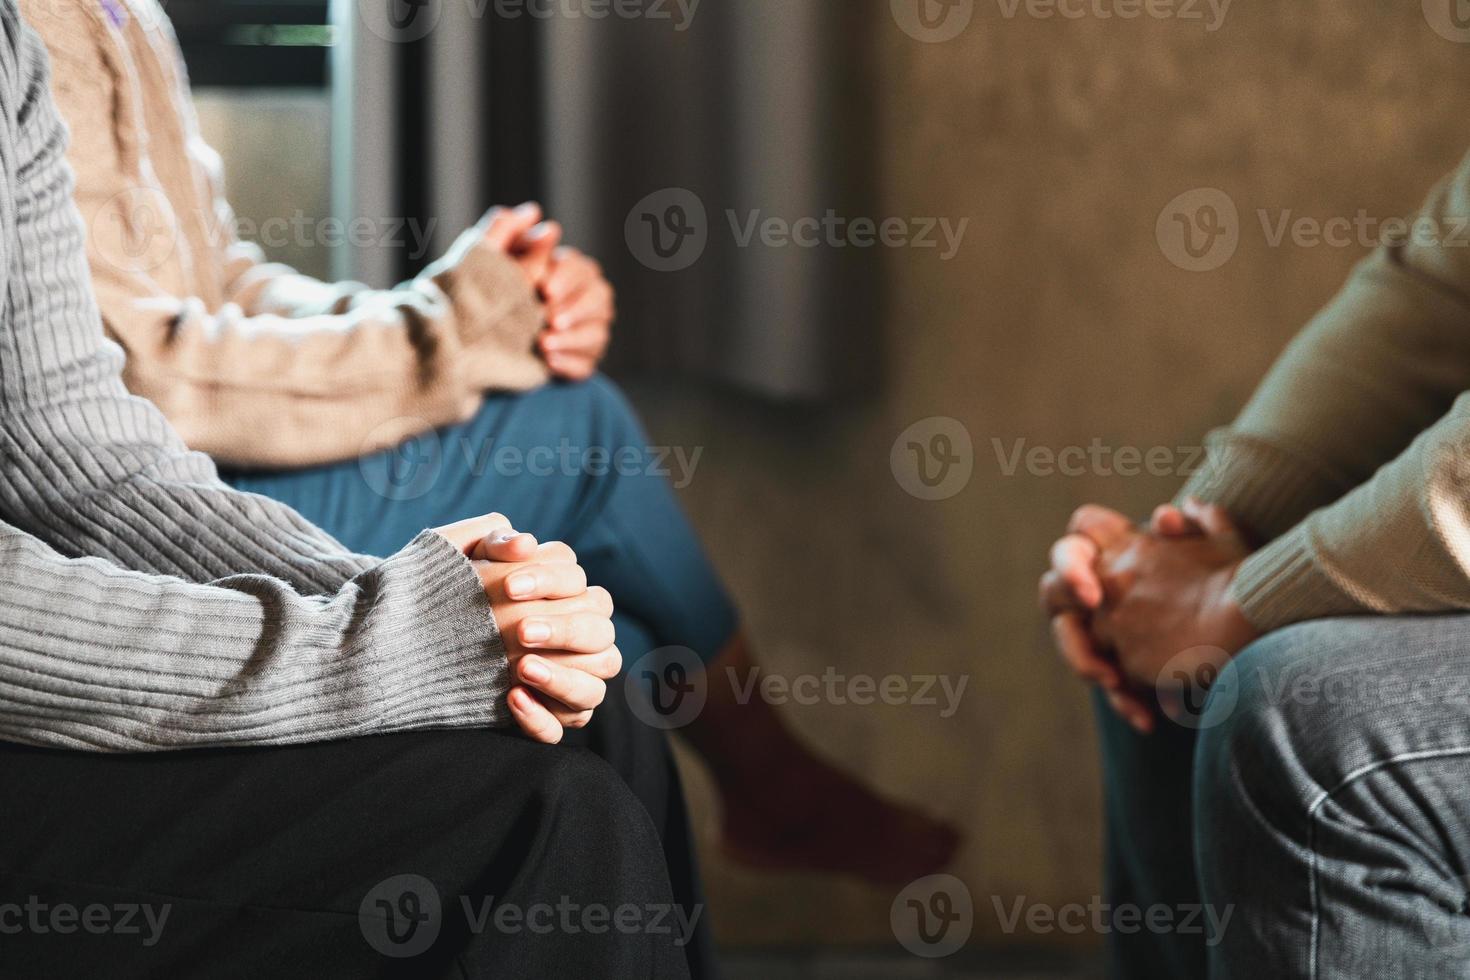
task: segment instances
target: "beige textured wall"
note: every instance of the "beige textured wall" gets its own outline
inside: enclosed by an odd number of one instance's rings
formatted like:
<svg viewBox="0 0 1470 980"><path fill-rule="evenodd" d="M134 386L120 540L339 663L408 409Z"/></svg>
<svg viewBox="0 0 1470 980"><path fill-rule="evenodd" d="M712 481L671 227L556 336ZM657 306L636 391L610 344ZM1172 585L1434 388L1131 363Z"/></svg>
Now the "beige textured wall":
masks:
<svg viewBox="0 0 1470 980"><path fill-rule="evenodd" d="M987 0L962 36L943 44L921 44L889 24L876 32L885 195L878 215L971 217L963 252L947 264L930 252L893 252L887 260L891 387L866 410L823 417L762 414L716 400L645 402L659 438L707 446L703 466L685 498L745 604L773 670L819 672L830 663L854 672L935 671L973 675L961 712L947 722L922 709L829 707L794 710L791 719L831 754L845 758L893 793L928 803L966 825L971 839L958 868L977 901L977 934L1002 942L991 900L1084 901L1099 889L1097 769L1085 695L1055 664L1032 596L1046 547L1075 504L1099 499L1140 515L1178 486L1176 478L1003 475L990 441L1046 446L1186 447L1233 414L1278 349L1339 284L1362 248L1270 246L1256 212L1325 218L1404 215L1470 145L1470 120L1458 95L1470 82L1470 44L1448 42L1431 30L1419 4L1235 3L1216 32L1189 20L1004 17L998 0ZM719 924L728 938L888 941L888 895L840 881L742 874L712 858L709 875ZM975 475L965 492L940 503L910 498L889 474L889 445L910 423L937 414L961 419L975 441ZM1155 236L1156 218L1176 194L1204 186L1225 190L1240 211L1239 251L1215 272L1188 273L1168 262Z"/></svg>
<svg viewBox="0 0 1470 980"><path fill-rule="evenodd" d="M1341 281L1361 247L1269 245L1257 211L1315 218L1403 215L1470 144L1470 46L1436 35L1419 4L1235 3L1212 32L1201 19L1038 18L985 0L958 39L925 45L898 29L885 2L872 0L875 49L855 54L854 70L877 72L883 196L870 216L971 218L962 252L947 264L927 250L887 255L889 385L867 405L824 413L787 413L708 393L638 391L656 441L705 448L686 501L744 606L769 668L782 673L944 673L971 677L959 714L942 720L934 708L823 706L790 710L791 724L893 794L924 802L965 825L971 838L957 869L975 895L979 936L1003 942L990 900L1085 901L1098 890L1098 774L1084 693L1054 663L1032 594L1046 546L1075 504L1098 499L1141 514L1179 484L1173 477L1003 475L991 441L1032 446L1192 447L1207 427L1227 420L1283 343ZM725 865L711 847L708 874L720 932L731 942L889 942L889 894L822 877L753 875ZM908 425L935 414L960 419L975 442L974 477L961 494L937 503L906 495L890 471L889 446ZM1155 235L1156 218L1176 195L1204 186L1224 190L1239 210L1239 250L1218 270L1193 274L1171 264ZM273 201L247 177L280 147L238 138L230 146L235 194L248 214L325 210L325 157L303 142L292 202ZM715 838L706 776L686 765L706 842ZM230 131L225 116L205 113L217 139Z"/></svg>

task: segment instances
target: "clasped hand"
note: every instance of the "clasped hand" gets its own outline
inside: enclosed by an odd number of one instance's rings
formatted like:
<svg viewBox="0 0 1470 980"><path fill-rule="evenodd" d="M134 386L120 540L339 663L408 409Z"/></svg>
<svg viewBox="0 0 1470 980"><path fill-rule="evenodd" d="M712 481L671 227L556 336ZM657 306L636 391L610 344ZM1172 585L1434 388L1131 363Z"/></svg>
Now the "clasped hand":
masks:
<svg viewBox="0 0 1470 980"><path fill-rule="evenodd" d="M537 349L554 377L582 382L593 376L607 351L616 314L615 292L599 264L580 250L561 244L563 230L558 222L543 219L541 206L530 202L511 210L495 209L486 224L485 239L491 246L511 257L545 306L546 325L537 338Z"/></svg>
<svg viewBox="0 0 1470 980"><path fill-rule="evenodd" d="M1165 504L1156 511L1148 528L1140 528L1116 511L1092 505L1079 509L1051 551L1051 566L1040 581L1041 604L1051 620L1055 644L1066 663L1081 677L1100 686L1114 710L1139 732L1152 732L1157 723L1161 678L1180 670L1197 677L1209 667L1217 668L1259 635L1232 598L1230 588L1239 566L1252 550L1222 508L1190 501L1182 509Z"/></svg>
<svg viewBox="0 0 1470 980"><path fill-rule="evenodd" d="M586 575L571 548L561 542L540 543L530 534L518 533L503 515L494 514L435 529L471 559L487 595L507 653L515 685L508 692L508 705L519 727L538 742L558 743L566 730L584 727L607 694L606 682L620 674L623 660L615 642L612 599L606 589L588 585Z"/></svg>

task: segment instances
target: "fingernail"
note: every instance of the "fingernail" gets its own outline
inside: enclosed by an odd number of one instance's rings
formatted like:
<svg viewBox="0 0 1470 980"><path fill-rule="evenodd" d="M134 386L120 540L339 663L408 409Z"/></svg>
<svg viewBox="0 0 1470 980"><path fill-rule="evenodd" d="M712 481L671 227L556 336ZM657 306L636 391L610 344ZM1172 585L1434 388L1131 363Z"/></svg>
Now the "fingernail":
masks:
<svg viewBox="0 0 1470 980"><path fill-rule="evenodd" d="M525 237L530 240L538 240L545 237L550 232L550 226L544 222L536 225L527 232Z"/></svg>
<svg viewBox="0 0 1470 980"><path fill-rule="evenodd" d="M544 662L534 659L523 660L522 675L528 682L540 684L548 682L551 677L549 669Z"/></svg>
<svg viewBox="0 0 1470 980"><path fill-rule="evenodd" d="M518 532L512 529L507 529L496 534L491 539L491 544L503 544L513 539L518 536Z"/></svg>
<svg viewBox="0 0 1470 980"><path fill-rule="evenodd" d="M530 573L517 573L507 578L507 591L513 597L521 597L531 595L536 590L537 584L536 576Z"/></svg>
<svg viewBox="0 0 1470 980"><path fill-rule="evenodd" d="M549 640L552 634L549 624L537 621L532 621L524 624L522 628L522 638L525 643L540 643Z"/></svg>
<svg viewBox="0 0 1470 980"><path fill-rule="evenodd" d="M525 202L515 209L516 214L521 215L528 215L533 213L538 210L538 205L534 202Z"/></svg>

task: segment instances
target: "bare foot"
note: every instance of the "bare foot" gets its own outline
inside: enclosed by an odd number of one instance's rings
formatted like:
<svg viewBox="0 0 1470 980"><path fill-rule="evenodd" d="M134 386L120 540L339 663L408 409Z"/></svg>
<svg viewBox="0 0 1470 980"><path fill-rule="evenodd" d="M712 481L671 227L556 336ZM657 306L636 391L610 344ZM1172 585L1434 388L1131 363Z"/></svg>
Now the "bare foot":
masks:
<svg viewBox="0 0 1470 980"><path fill-rule="evenodd" d="M796 739L769 704L757 697L740 704L728 682L727 667L742 675L753 665L743 634L737 636L709 669L709 698L700 718L683 731L710 767L723 805L723 851L742 865L773 870L798 870L850 874L882 886L901 885L949 865L961 841L956 827L884 798L811 752Z"/></svg>

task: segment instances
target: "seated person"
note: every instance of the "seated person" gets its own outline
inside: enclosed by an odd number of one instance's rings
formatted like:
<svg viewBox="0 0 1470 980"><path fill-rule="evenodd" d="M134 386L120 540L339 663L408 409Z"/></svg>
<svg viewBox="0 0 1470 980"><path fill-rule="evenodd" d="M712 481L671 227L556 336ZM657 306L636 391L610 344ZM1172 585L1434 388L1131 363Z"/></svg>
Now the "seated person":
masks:
<svg viewBox="0 0 1470 980"><path fill-rule="evenodd" d="M361 976L690 976L677 933L475 930L458 909L572 903L581 908L668 907L674 900L655 825L620 777L592 754L489 730L513 722L543 741L588 718L619 666L607 593L585 587L585 573L564 544L538 544L495 515L420 533L385 560L353 554L283 504L227 488L206 456L189 451L152 404L128 394L121 380L122 352L102 335L64 156L67 136L49 95L45 49L10 0L0 0L0 572L0 904L6 977ZM412 959L387 944L423 929ZM511 599L508 582L520 575L536 583Z"/></svg>
<svg viewBox="0 0 1470 980"><path fill-rule="evenodd" d="M1211 436L1208 462L1185 489L1180 506L1162 506L1147 529L1104 507L1083 507L1057 546L1041 589L1063 657L1098 688L1107 795L1110 888L1114 902L1235 909L1233 920L1217 938L1142 930L1112 936L1114 975L1129 978L1464 977L1470 964L1470 703L1465 682L1470 653L1470 256L1462 238L1470 219L1469 157L1430 194L1422 212L1360 264L1342 292L1289 347L1233 426ZM1202 711L1187 696L1214 681Z"/></svg>
<svg viewBox="0 0 1470 980"><path fill-rule="evenodd" d="M613 320L613 290L591 258L560 244L560 230L533 205L493 212L415 280L388 291L316 281L263 261L257 248L236 239L233 217L220 191L219 160L199 135L178 52L165 14L155 0L87 0L73 5L21 0L53 55L55 97L72 131L77 200L89 229L89 257L106 329L128 352L123 378L131 391L155 402L192 448L211 454L234 486L288 503L357 552L391 555L425 523L447 523L467 510L498 510L539 538L566 540L596 582L616 594L618 640L630 664L657 647L685 646L708 664L708 705L684 733L712 769L724 807L724 843L733 857L758 866L851 872L885 884L905 883L948 863L958 840L951 828L881 799L805 749L761 698L738 698L728 670L743 678L755 661L730 599L663 476L645 475L649 441L620 391L596 372ZM608 704L591 731L574 736L615 763L653 810L683 807L664 738ZM492 460L503 449L552 452L572 446L572 462L501 474ZM635 454L641 465L597 471L587 451ZM692 859L683 851L669 856L676 867Z"/></svg>

